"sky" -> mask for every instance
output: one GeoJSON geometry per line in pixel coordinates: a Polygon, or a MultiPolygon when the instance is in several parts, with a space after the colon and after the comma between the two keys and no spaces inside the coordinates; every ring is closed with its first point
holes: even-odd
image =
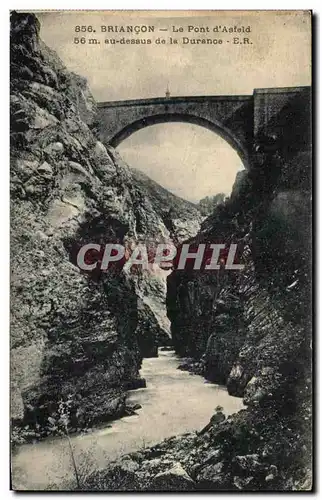
{"type": "MultiPolygon", "coordinates": [[[[244,11],[168,12],[156,11],[148,13],[136,11],[51,11],[37,13],[41,26],[41,37],[48,46],[55,50],[68,68],[87,78],[90,89],[97,101],[110,101],[164,96],[168,85],[172,96],[207,95],[251,95],[254,88],[310,85],[311,18],[308,12],[298,11],[244,11]],[[155,26],[155,32],[138,34],[101,32],[101,26],[140,26],[155,26]],[[220,38],[228,42],[221,45],[182,44],[182,36],[193,38],[220,38]],[[75,44],[75,37],[79,38],[84,35],[75,31],[75,26],[92,26],[96,33],[85,33],[86,40],[95,37],[101,44],[75,44]],[[104,39],[119,39],[123,38],[151,38],[151,45],[106,44],[104,39]],[[246,34],[212,32],[218,28],[250,27],[251,32],[246,34]],[[250,38],[251,44],[233,44],[231,39],[236,36],[250,38]],[[178,45],[170,45],[169,36],[179,39],[178,45]],[[166,44],[155,44],[156,39],[161,37],[166,39],[166,44]],[[210,33],[194,32],[207,26],[210,33]],[[173,25],[177,31],[181,26],[185,32],[173,32],[173,25]],[[193,26],[192,31],[188,33],[188,26],[193,26]]],[[[135,133],[120,144],[118,150],[130,165],[140,169],[174,193],[192,201],[197,201],[204,196],[223,192],[229,194],[237,172],[243,165],[238,155],[224,140],[214,133],[201,127],[185,123],[167,123],[147,127],[135,133]]]]}

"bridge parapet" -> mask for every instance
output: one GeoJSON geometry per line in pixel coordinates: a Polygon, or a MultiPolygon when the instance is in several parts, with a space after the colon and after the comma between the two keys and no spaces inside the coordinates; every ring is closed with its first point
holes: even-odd
{"type": "Polygon", "coordinates": [[[98,108],[113,107],[128,107],[145,105],[170,104],[175,104],[185,102],[195,102],[199,103],[204,102],[232,101],[248,101],[253,99],[253,95],[227,96],[222,95],[218,96],[179,96],[166,98],[162,97],[142,99],[138,99],[118,101],[109,101],[97,103],[98,108]]]}

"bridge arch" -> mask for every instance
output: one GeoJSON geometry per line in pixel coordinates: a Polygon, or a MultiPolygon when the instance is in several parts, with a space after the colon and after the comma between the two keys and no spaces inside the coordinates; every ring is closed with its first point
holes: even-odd
{"type": "MultiPolygon", "coordinates": [[[[299,131],[303,129],[303,121],[295,111],[306,109],[310,104],[310,87],[293,87],[290,88],[255,89],[252,95],[227,96],[186,96],[140,99],[120,101],[101,102],[97,104],[97,110],[96,119],[98,124],[100,139],[103,143],[116,146],[135,131],[150,125],[175,121],[190,123],[208,128],[226,140],[238,154],[245,168],[251,168],[251,159],[254,144],[259,136],[268,135],[272,129],[280,135],[286,130],[286,122],[293,130],[296,125],[299,131]]],[[[301,141],[300,134],[296,134],[298,138],[297,143],[301,141]]]]}
{"type": "Polygon", "coordinates": [[[203,127],[215,133],[225,140],[238,154],[245,168],[248,168],[248,153],[246,147],[239,141],[237,137],[232,134],[230,130],[220,123],[208,120],[202,117],[185,113],[165,113],[161,114],[155,114],[141,118],[129,123],[120,130],[110,139],[109,144],[115,148],[124,140],[137,131],[143,128],[162,123],[175,122],[188,123],[203,127]]]}

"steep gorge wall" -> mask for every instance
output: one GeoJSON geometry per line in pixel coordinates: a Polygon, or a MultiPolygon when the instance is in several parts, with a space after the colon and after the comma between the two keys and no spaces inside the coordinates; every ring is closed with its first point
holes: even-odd
{"type": "Polygon", "coordinates": [[[226,384],[230,393],[244,398],[246,409],[225,418],[222,408],[217,407],[207,426],[195,433],[170,438],[157,445],[126,456],[90,477],[88,486],[97,490],[200,491],[279,491],[310,490],[312,486],[312,441],[311,282],[311,136],[309,118],[309,101],[305,95],[291,112],[286,104],[276,118],[257,134],[251,169],[238,177],[230,200],[217,208],[204,222],[197,237],[190,239],[189,243],[237,243],[241,248],[241,260],[245,266],[241,271],[173,271],[168,278],[167,306],[175,349],[180,355],[193,358],[183,363],[186,368],[220,384],[226,384]]]}
{"type": "MultiPolygon", "coordinates": [[[[153,240],[162,241],[170,238],[166,213],[156,204],[144,185],[112,149],[104,146],[93,134],[96,106],[84,79],[68,71],[55,53],[43,44],[39,37],[39,24],[35,15],[11,13],[11,317],[11,412],[14,423],[36,429],[40,436],[47,429],[48,417],[56,418],[58,401],[69,401],[72,427],[77,428],[122,415],[125,409],[125,390],[144,384],[139,375],[142,355],[155,354],[156,336],[168,335],[155,317],[153,302],[147,300],[148,293],[155,291],[154,302],[163,301],[165,290],[161,280],[156,287],[148,276],[133,276],[128,273],[94,273],[87,275],[81,272],[75,263],[75,252],[84,242],[98,243],[153,240]]],[[[190,204],[191,215],[200,218],[198,211],[190,204]]],[[[187,231],[184,237],[193,235],[187,231]]]]}
{"type": "Polygon", "coordinates": [[[138,381],[141,357],[135,332],[137,321],[136,298],[132,283],[124,276],[117,277],[117,283],[104,279],[97,283],[83,274],[71,261],[67,242],[77,239],[80,226],[86,232],[89,220],[103,224],[107,231],[120,237],[123,229],[133,226],[134,212],[131,221],[124,212],[123,205],[131,205],[131,196],[126,188],[122,189],[122,177],[129,175],[119,167],[104,146],[95,139],[86,123],[95,113],[94,103],[78,84],[77,78],[66,70],[60,61],[39,42],[39,23],[33,15],[12,14],[11,34],[11,238],[12,260],[11,297],[11,345],[12,416],[14,421],[27,423],[31,426],[46,426],[48,416],[55,416],[59,399],[74,401],[71,410],[73,426],[82,426],[120,414],[124,411],[124,391],[121,385],[138,381]],[[112,182],[119,186],[119,203],[109,202],[108,187],[112,182]],[[117,286],[118,294],[113,293],[117,286]]]}
{"type": "MultiPolygon", "coordinates": [[[[312,419],[311,284],[312,243],[311,234],[311,137],[309,111],[309,99],[307,95],[298,99],[296,111],[290,113],[287,104],[264,130],[258,134],[254,147],[252,168],[240,176],[227,203],[217,207],[212,215],[205,220],[199,233],[191,242],[235,242],[243,249],[241,259],[245,266],[242,271],[193,271],[186,273],[176,270],[168,278],[168,313],[171,323],[173,342],[178,353],[193,358],[185,367],[217,383],[226,385],[230,394],[242,397],[247,409],[219,423],[214,416],[206,433],[194,441],[198,456],[194,453],[189,456],[195,467],[189,470],[195,482],[193,489],[281,490],[308,489],[312,486],[312,461],[311,425],[312,419]],[[213,452],[213,458],[206,459],[201,454],[209,447],[213,452]]],[[[175,450],[166,444],[166,452],[173,455],[175,450]]],[[[178,449],[186,447],[183,440],[178,449]]]]}
{"type": "Polygon", "coordinates": [[[236,242],[243,250],[242,261],[245,265],[244,271],[193,271],[189,272],[175,271],[168,277],[168,313],[172,323],[173,342],[178,353],[201,361],[199,368],[207,377],[217,382],[226,383],[232,394],[242,396],[249,382],[260,384],[261,374],[284,372],[288,364],[293,364],[295,372],[296,359],[305,366],[310,355],[307,349],[310,337],[309,313],[310,309],[311,219],[311,161],[310,128],[307,110],[309,99],[306,94],[297,99],[297,111],[290,113],[288,104],[283,108],[266,129],[259,132],[255,142],[252,168],[239,179],[228,202],[216,208],[213,214],[205,220],[199,233],[191,242],[236,242]]]}

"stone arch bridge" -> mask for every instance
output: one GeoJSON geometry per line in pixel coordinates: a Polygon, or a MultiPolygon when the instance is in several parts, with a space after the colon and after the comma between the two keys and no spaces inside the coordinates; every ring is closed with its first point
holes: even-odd
{"type": "Polygon", "coordinates": [[[208,128],[223,137],[238,153],[245,167],[248,167],[255,142],[259,136],[268,135],[279,136],[284,135],[285,129],[290,127],[297,130],[297,136],[293,137],[294,141],[301,140],[307,131],[301,130],[304,126],[303,121],[303,116],[309,116],[310,96],[310,87],[292,87],[290,88],[277,88],[255,89],[252,95],[228,96],[207,96],[171,97],[105,102],[98,103],[97,116],[100,138],[103,143],[115,147],[134,132],[144,127],[165,122],[186,122],[195,124],[208,128]]]}

